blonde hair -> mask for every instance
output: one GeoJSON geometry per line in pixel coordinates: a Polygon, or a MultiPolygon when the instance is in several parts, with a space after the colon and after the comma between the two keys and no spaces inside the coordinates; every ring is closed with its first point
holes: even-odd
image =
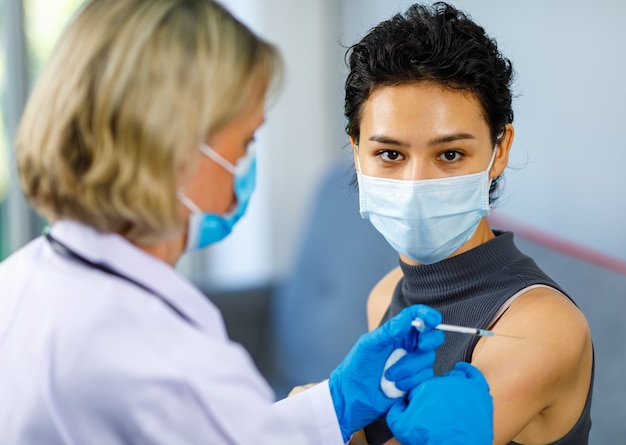
{"type": "Polygon", "coordinates": [[[209,0],[90,0],[80,9],[59,40],[30,98],[19,126],[16,141],[17,156],[22,188],[29,201],[49,220],[64,218],[77,220],[104,232],[120,233],[133,242],[149,244],[178,232],[181,228],[176,190],[197,160],[199,143],[252,105],[264,101],[281,68],[276,48],[257,37],[216,2],[209,0]]]}

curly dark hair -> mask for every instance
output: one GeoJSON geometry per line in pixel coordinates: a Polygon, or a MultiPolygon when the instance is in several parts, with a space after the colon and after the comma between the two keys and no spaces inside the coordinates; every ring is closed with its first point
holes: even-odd
{"type": "Polygon", "coordinates": [[[469,16],[443,1],[430,6],[417,4],[412,6],[403,14],[399,14],[371,29],[366,36],[347,50],[349,74],[345,83],[345,115],[347,119],[346,132],[357,141],[360,133],[360,115],[363,104],[376,87],[426,81],[435,82],[451,88],[466,90],[474,94],[481,104],[495,144],[505,125],[513,121],[511,84],[513,80],[512,63],[500,53],[496,42],[488,36],[483,28],[472,21],[469,16]]]}
{"type": "MultiPolygon", "coordinates": [[[[360,134],[361,112],[364,104],[373,90],[378,87],[427,81],[437,83],[447,87],[471,92],[479,100],[495,146],[507,123],[512,123],[514,115],[512,108],[512,85],[514,74],[511,62],[499,52],[496,41],[487,35],[484,28],[474,22],[467,14],[444,2],[438,2],[430,6],[414,4],[403,14],[398,14],[374,27],[357,43],[349,48],[346,54],[349,71],[345,84],[345,100],[344,113],[347,119],[346,132],[358,143],[360,134]]],[[[490,192],[494,194],[498,180],[493,180],[490,192]]]]}

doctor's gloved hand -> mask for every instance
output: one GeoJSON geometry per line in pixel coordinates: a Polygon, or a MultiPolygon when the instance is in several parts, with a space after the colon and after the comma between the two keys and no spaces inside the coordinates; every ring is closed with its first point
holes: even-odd
{"type": "Polygon", "coordinates": [[[354,432],[383,416],[397,399],[426,379],[434,377],[433,366],[435,358],[434,350],[443,343],[444,333],[433,328],[441,322],[441,315],[435,309],[422,305],[414,305],[407,308],[375,330],[361,336],[341,363],[330,375],[329,387],[343,437],[346,443],[354,432]],[[414,328],[410,322],[419,317],[426,325],[421,332],[414,328]]]}
{"type": "Polygon", "coordinates": [[[481,372],[469,363],[459,362],[454,369],[443,376],[428,380],[410,392],[408,397],[398,401],[392,406],[387,414],[387,423],[396,438],[405,445],[491,445],[493,441],[493,405],[488,384],[481,372]]]}

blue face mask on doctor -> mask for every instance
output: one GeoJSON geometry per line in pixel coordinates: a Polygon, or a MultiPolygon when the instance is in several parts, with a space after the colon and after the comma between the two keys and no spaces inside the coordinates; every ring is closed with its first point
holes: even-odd
{"type": "Polygon", "coordinates": [[[225,215],[204,212],[180,190],[178,194],[178,199],[190,212],[188,223],[187,240],[185,248],[185,252],[201,249],[221,240],[230,234],[234,226],[244,214],[255,187],[256,179],[256,158],[254,146],[250,147],[244,156],[238,159],[235,166],[206,144],[200,146],[201,152],[233,175],[234,185],[234,190],[237,201],[235,208],[225,215]]]}

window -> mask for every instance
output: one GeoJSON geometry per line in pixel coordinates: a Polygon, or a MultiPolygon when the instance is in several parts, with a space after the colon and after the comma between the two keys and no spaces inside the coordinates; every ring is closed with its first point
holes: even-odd
{"type": "Polygon", "coordinates": [[[23,0],[24,10],[24,26],[28,49],[29,71],[31,80],[34,81],[55,44],[59,36],[65,25],[72,15],[82,2],[81,0],[23,0]]]}
{"type": "Polygon", "coordinates": [[[1,97],[0,106],[0,260],[4,258],[4,229],[5,225],[2,216],[4,213],[3,203],[7,193],[9,178],[9,163],[6,131],[5,127],[6,119],[5,107],[6,85],[6,51],[5,2],[0,2],[0,99],[1,97]]]}
{"type": "Polygon", "coordinates": [[[0,47],[0,93],[1,97],[0,122],[0,260],[39,234],[44,223],[26,204],[19,190],[18,180],[12,153],[12,139],[30,88],[36,79],[66,22],[81,3],[81,0],[3,0],[0,4],[0,32],[3,38],[0,47]]]}

